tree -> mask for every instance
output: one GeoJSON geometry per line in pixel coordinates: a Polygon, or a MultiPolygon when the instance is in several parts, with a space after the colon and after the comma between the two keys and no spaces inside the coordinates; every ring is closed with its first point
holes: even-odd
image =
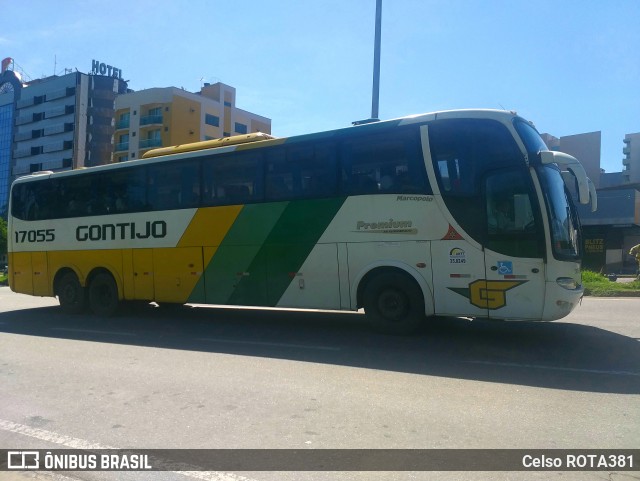
{"type": "Polygon", "coordinates": [[[5,221],[0,216],[0,259],[6,254],[7,250],[7,225],[5,221]]]}

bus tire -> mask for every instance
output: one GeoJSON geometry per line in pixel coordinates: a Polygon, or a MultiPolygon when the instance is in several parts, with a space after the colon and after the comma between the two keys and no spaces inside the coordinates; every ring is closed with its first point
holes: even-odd
{"type": "Polygon", "coordinates": [[[75,273],[71,272],[66,272],[56,283],[55,289],[62,311],[68,314],[80,314],[86,309],[87,303],[87,294],[86,289],[82,287],[75,273]]]}
{"type": "Polygon", "coordinates": [[[104,272],[100,272],[93,277],[89,285],[89,305],[94,314],[100,316],[109,317],[115,315],[118,309],[119,305],[118,289],[115,281],[109,273],[104,272]]]}
{"type": "Polygon", "coordinates": [[[405,335],[415,332],[423,323],[425,318],[423,293],[416,281],[405,274],[398,272],[388,272],[374,276],[366,285],[363,297],[363,308],[374,329],[385,334],[398,334],[405,335]]]}

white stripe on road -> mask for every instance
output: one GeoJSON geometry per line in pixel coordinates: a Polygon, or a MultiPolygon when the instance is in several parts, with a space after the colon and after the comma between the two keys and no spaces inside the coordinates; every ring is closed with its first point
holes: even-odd
{"type": "Polygon", "coordinates": [[[63,435],[54,432],[32,427],[9,421],[0,419],[0,429],[38,439],[44,441],[62,445],[72,449],[87,450],[118,449],[112,446],[101,445],[81,439],[63,435]]]}
{"type": "Polygon", "coordinates": [[[636,376],[640,377],[640,373],[628,371],[613,371],[590,369],[585,369],[564,367],[540,365],[503,362],[498,362],[474,360],[472,361],[463,361],[464,363],[488,365],[491,365],[507,367],[517,367],[531,369],[538,369],[559,371],[603,374],[629,376],[636,376]]]}
{"type": "MultiPolygon", "coordinates": [[[[39,428],[35,428],[6,420],[0,419],[0,430],[6,431],[22,435],[74,449],[85,450],[101,450],[118,449],[112,446],[98,444],[93,442],[60,434],[39,428]]],[[[172,472],[196,479],[208,481],[255,481],[248,478],[231,473],[208,471],[186,471],[194,467],[185,466],[185,470],[172,472]]]]}
{"type": "MultiPolygon", "coordinates": [[[[42,480],[43,479],[54,481],[81,481],[80,478],[74,478],[63,475],[56,472],[46,471],[37,471],[37,477],[32,479],[42,480]]],[[[36,474],[32,472],[28,474],[36,474]]]]}
{"type": "Polygon", "coordinates": [[[84,333],[95,334],[116,335],[134,337],[138,335],[136,334],[127,332],[111,331],[107,331],[86,329],[64,328],[51,328],[51,330],[69,332],[84,333]]]}
{"type": "Polygon", "coordinates": [[[340,351],[341,349],[337,347],[324,346],[304,345],[299,344],[277,343],[266,342],[256,341],[247,341],[231,340],[211,338],[203,338],[199,340],[210,342],[231,344],[250,345],[260,346],[275,347],[295,348],[319,350],[334,351],[340,351]]]}

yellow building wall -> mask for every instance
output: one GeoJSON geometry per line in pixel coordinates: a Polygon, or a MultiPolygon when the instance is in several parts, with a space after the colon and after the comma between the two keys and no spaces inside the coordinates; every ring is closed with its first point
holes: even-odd
{"type": "Polygon", "coordinates": [[[201,140],[201,107],[200,103],[178,96],[174,96],[168,112],[163,112],[168,118],[164,121],[164,125],[169,127],[167,132],[162,133],[163,146],[169,146],[195,142],[201,140]]]}
{"type": "Polygon", "coordinates": [[[115,113],[114,120],[115,118],[115,127],[116,127],[113,139],[113,162],[121,162],[124,158],[128,159],[130,149],[118,151],[115,150],[120,141],[121,136],[125,134],[129,134],[129,142],[131,142],[131,135],[130,126],[126,128],[118,128],[118,124],[120,116],[125,113],[131,113],[131,109],[127,108],[122,109],[118,109],[115,113]]]}

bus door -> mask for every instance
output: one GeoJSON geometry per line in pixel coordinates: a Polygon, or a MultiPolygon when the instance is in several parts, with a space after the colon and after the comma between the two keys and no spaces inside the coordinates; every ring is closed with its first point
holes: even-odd
{"type": "Polygon", "coordinates": [[[485,246],[485,266],[486,280],[470,287],[471,300],[487,308],[490,318],[501,319],[539,319],[543,313],[545,293],[544,231],[533,185],[525,169],[502,169],[498,171],[493,171],[484,176],[483,195],[486,203],[487,239],[485,246]]]}
{"type": "Polygon", "coordinates": [[[155,298],[154,293],[154,272],[152,249],[132,249],[133,263],[133,273],[134,299],[143,300],[152,300],[155,298]]]}

